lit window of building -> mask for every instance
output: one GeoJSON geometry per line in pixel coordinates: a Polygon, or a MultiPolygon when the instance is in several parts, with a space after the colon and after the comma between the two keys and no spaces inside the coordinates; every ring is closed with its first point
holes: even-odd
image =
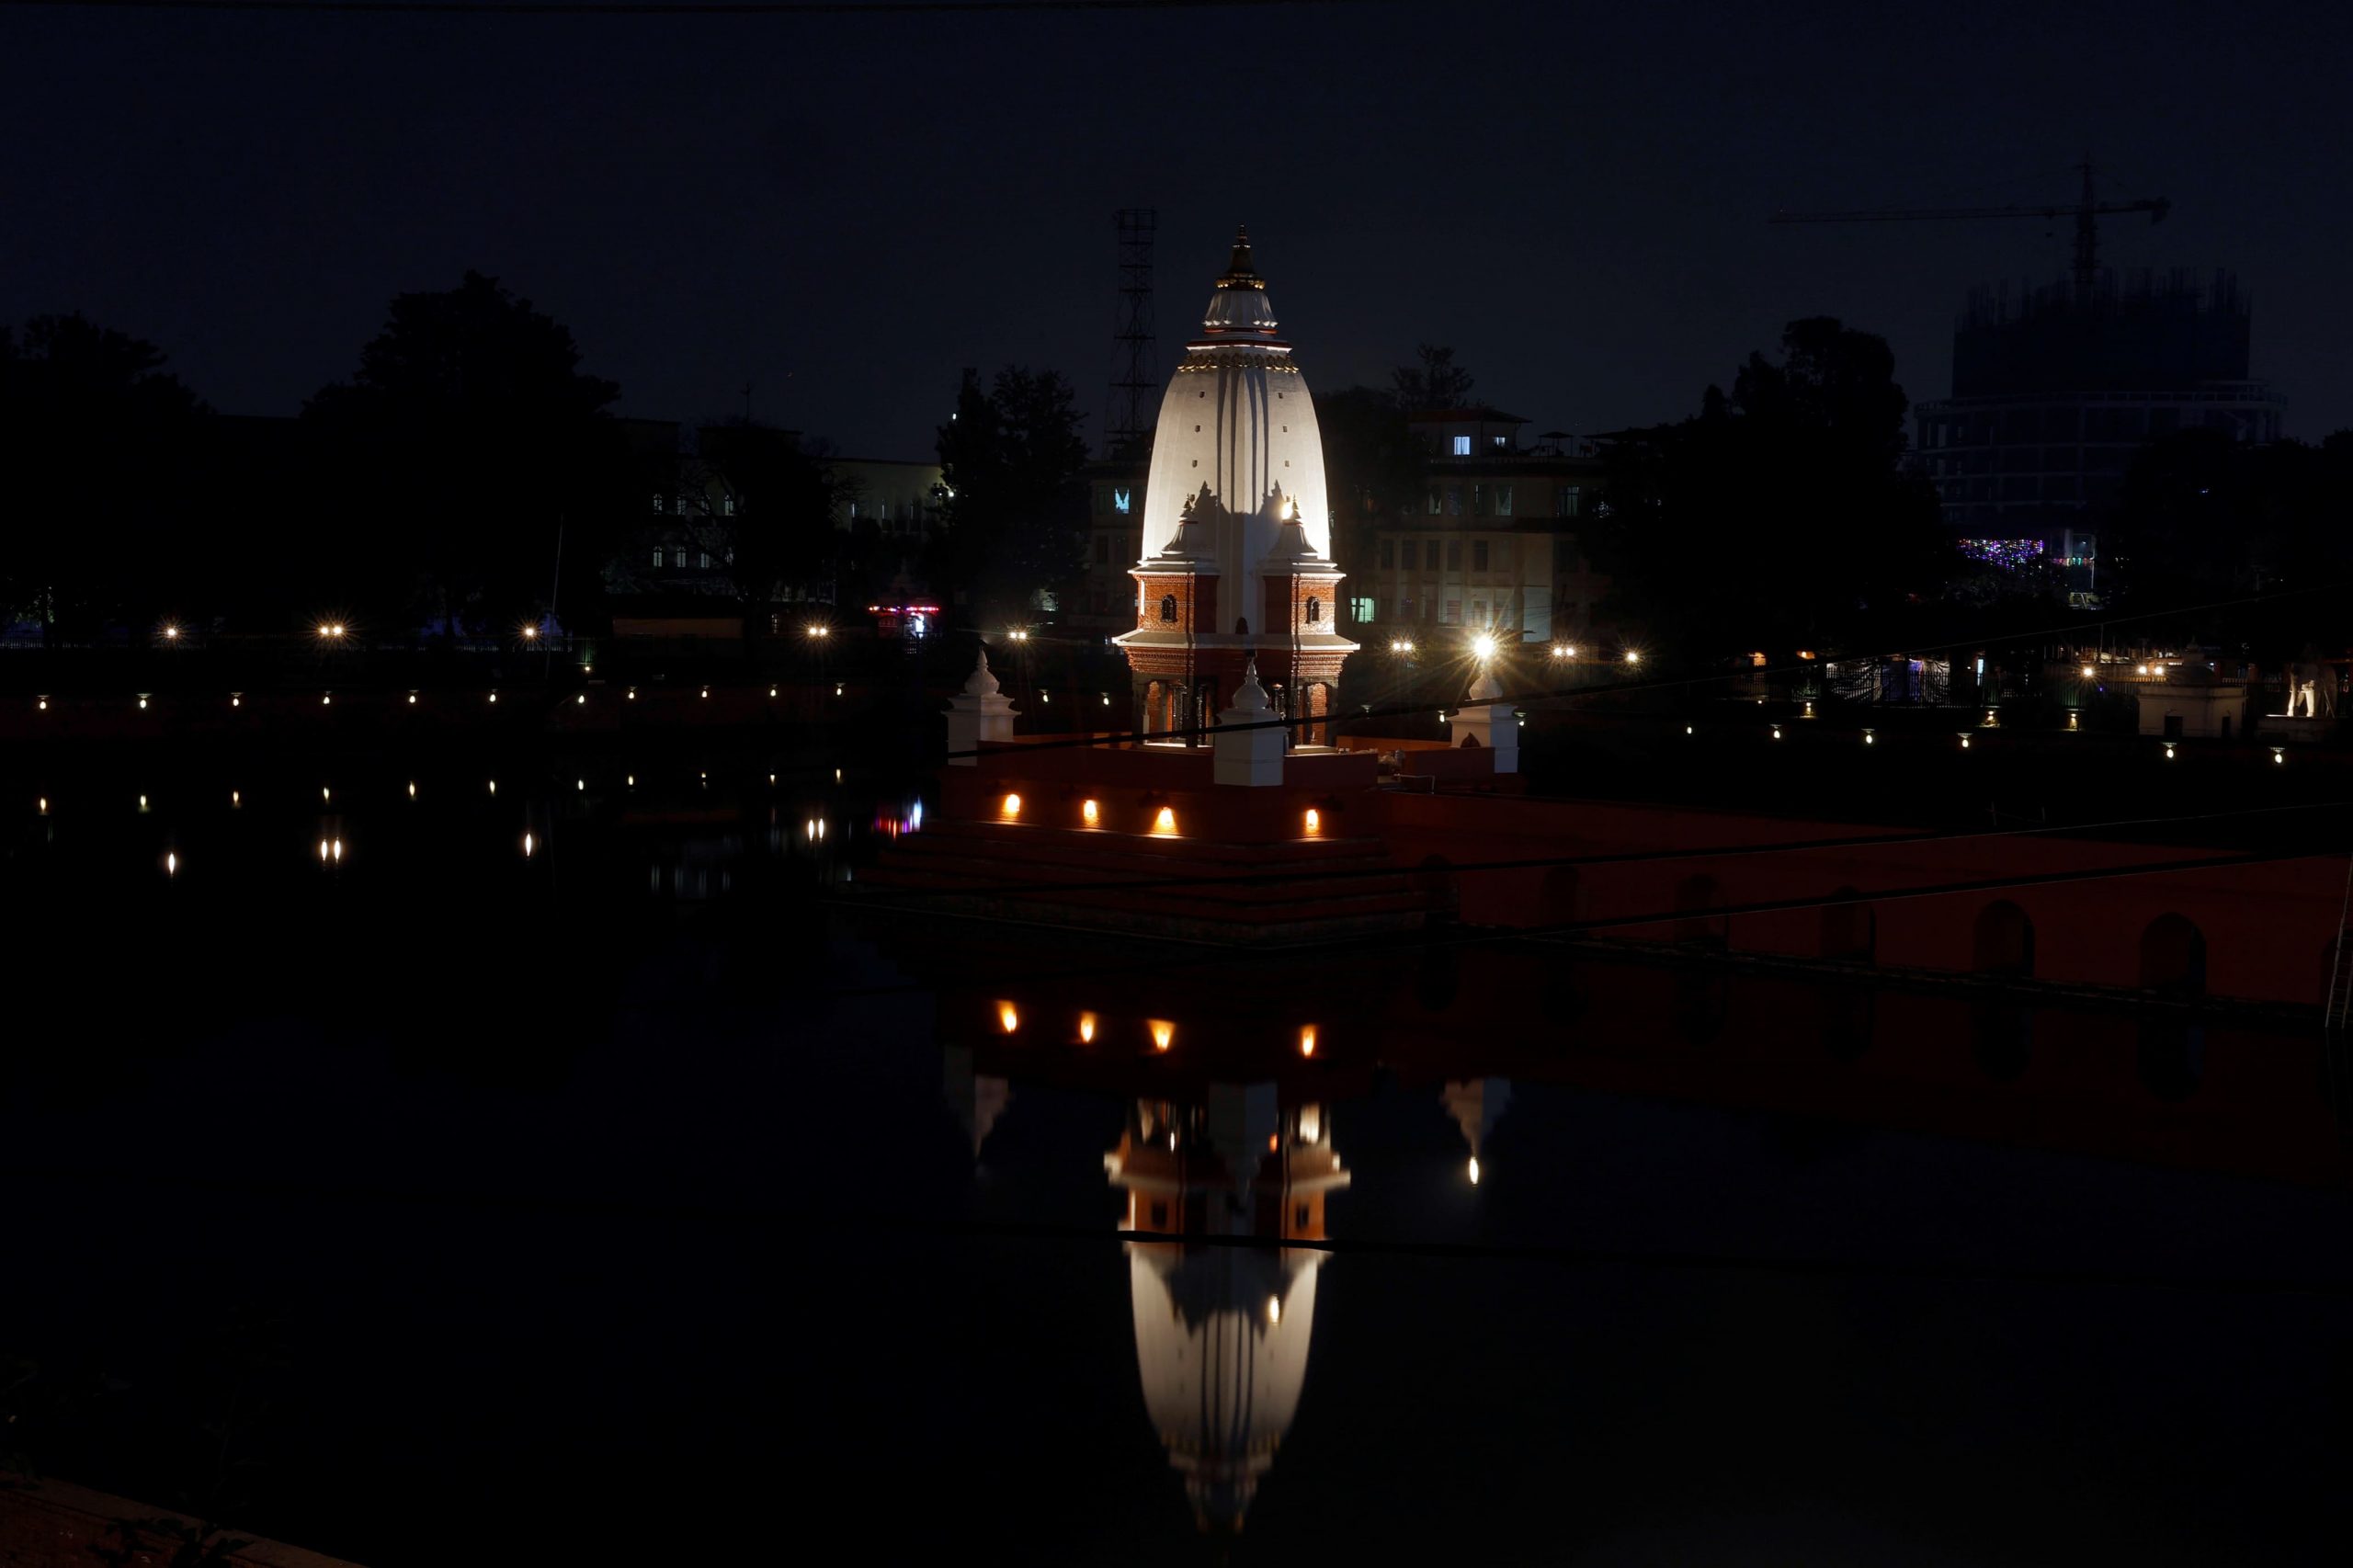
{"type": "Polygon", "coordinates": [[[1113,509],[1118,513],[1123,515],[1131,514],[1132,509],[1132,489],[1129,486],[1117,486],[1113,492],[1113,509]]]}
{"type": "Polygon", "coordinates": [[[1467,435],[1455,435],[1452,438],[1452,451],[1455,456],[1466,457],[1472,455],[1472,437],[1467,435]]]}
{"type": "Polygon", "coordinates": [[[1376,619],[1376,602],[1373,597],[1351,597],[1350,613],[1353,619],[1359,623],[1372,623],[1376,619]]]}
{"type": "Polygon", "coordinates": [[[657,545],[653,551],[653,564],[655,569],[663,569],[666,564],[665,549],[657,545]]]}
{"type": "Polygon", "coordinates": [[[1514,515],[1514,487],[1507,483],[1500,483],[1495,486],[1495,514],[1500,517],[1509,517],[1514,515]]]}

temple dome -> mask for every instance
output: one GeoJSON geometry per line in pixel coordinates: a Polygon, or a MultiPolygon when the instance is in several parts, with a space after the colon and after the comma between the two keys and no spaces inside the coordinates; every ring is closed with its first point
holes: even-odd
{"type": "MultiPolygon", "coordinates": [[[[1199,338],[1190,342],[1163,398],[1147,482],[1142,541],[1147,562],[1175,542],[1186,506],[1206,490],[1217,503],[1215,556],[1219,574],[1241,585],[1274,550],[1281,524],[1295,520],[1315,560],[1330,567],[1330,512],[1322,448],[1313,401],[1289,344],[1275,335],[1276,320],[1264,279],[1256,272],[1246,232],[1235,244],[1227,271],[1214,285],[1199,338]]],[[[1257,604],[1256,585],[1231,602],[1257,604]]]]}

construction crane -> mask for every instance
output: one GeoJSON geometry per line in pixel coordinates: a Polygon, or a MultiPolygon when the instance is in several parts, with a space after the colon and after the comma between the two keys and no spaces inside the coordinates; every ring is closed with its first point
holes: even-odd
{"type": "Polygon", "coordinates": [[[2083,177],[2081,199],[2072,204],[1832,211],[1796,213],[1778,210],[1768,221],[1773,223],[1927,221],[1959,219],[2038,218],[2047,220],[2072,216],[2075,222],[2074,282],[2077,299],[2089,298],[2097,279],[2098,215],[2148,212],[2153,223],[2163,221],[2170,210],[2170,199],[2157,198],[2127,201],[2096,200],[2093,166],[2088,160],[2079,165],[2083,177]]]}

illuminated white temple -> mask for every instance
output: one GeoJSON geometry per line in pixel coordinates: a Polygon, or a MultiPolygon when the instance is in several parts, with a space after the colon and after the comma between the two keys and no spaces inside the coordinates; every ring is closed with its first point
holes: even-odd
{"type": "Polygon", "coordinates": [[[1264,280],[1256,273],[1246,230],[1235,242],[1227,272],[1215,282],[1200,337],[1189,343],[1163,398],[1147,482],[1142,557],[1131,574],[1138,585],[1137,629],[1117,639],[1128,653],[1142,725],[1148,733],[1191,731],[1210,722],[1236,692],[1252,656],[1276,714],[1312,721],[1290,732],[1293,744],[1325,744],[1341,662],[1358,647],[1336,631],[1340,574],[1329,549],[1331,512],[1315,412],[1290,344],[1280,338],[1264,280]]]}

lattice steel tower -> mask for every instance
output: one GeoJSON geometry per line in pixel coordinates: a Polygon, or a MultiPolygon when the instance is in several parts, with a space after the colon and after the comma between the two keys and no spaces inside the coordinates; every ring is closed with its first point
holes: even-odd
{"type": "Polygon", "coordinates": [[[1115,331],[1115,371],[1104,430],[1107,457],[1118,458],[1140,453],[1152,436],[1161,390],[1156,377],[1154,317],[1153,306],[1154,257],[1156,210],[1130,210],[1116,212],[1120,304],[1115,331]]]}

